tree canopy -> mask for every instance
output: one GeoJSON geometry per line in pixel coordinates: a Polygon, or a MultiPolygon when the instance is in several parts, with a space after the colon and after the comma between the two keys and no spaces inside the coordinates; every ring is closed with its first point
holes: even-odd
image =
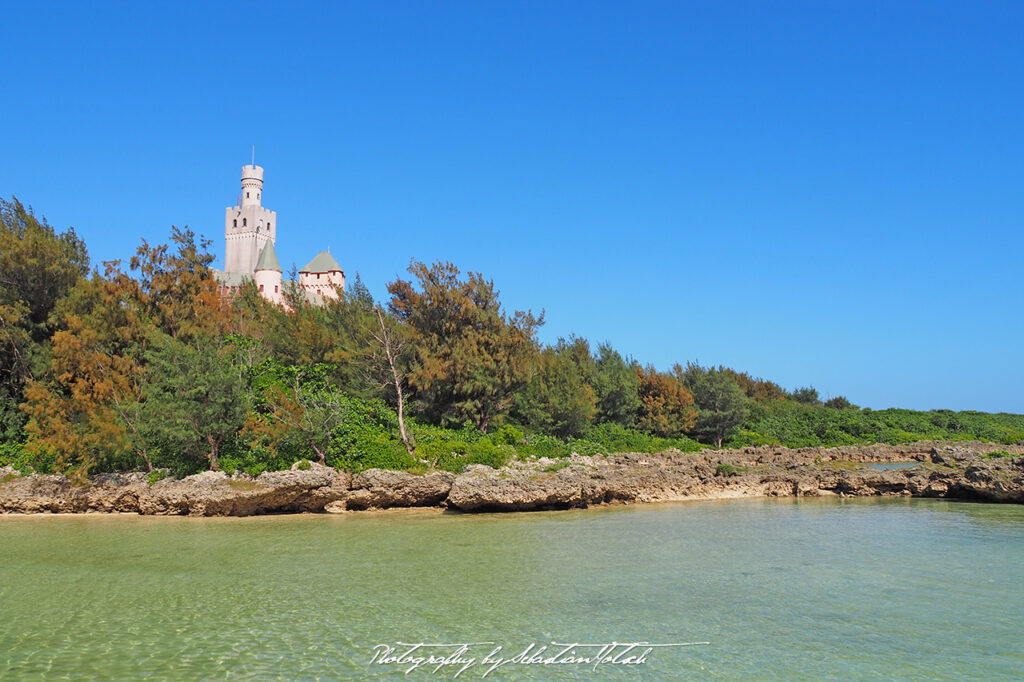
{"type": "Polygon", "coordinates": [[[706,368],[691,362],[684,368],[677,364],[674,368],[674,373],[681,383],[692,393],[697,408],[696,421],[691,432],[698,439],[721,447],[725,438],[745,421],[749,413],[749,400],[743,391],[730,375],[720,369],[706,368]]]}
{"type": "Polygon", "coordinates": [[[420,409],[443,425],[460,425],[469,421],[485,433],[492,421],[507,410],[515,393],[528,383],[534,372],[537,353],[536,330],[543,322],[543,315],[536,317],[530,312],[517,311],[510,316],[505,314],[492,281],[472,272],[465,276],[451,263],[436,263],[430,266],[414,260],[408,269],[416,281],[397,280],[387,286],[392,296],[390,308],[397,318],[409,326],[410,337],[415,348],[409,379],[420,409]]]}

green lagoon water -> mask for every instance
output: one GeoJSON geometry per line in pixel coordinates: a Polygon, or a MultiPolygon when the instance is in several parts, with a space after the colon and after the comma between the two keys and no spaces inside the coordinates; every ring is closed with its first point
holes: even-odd
{"type": "MultiPolygon", "coordinates": [[[[638,641],[710,644],[653,650],[641,666],[505,665],[485,679],[1024,679],[1024,507],[921,500],[764,500],[756,499],[501,515],[464,515],[423,512],[209,519],[120,516],[0,517],[0,679],[453,679],[455,667],[432,672],[370,663],[376,644],[403,642],[452,643],[495,642],[470,649],[465,657],[482,657],[500,644],[508,657],[534,643],[638,641]]],[[[457,679],[480,679],[485,669],[478,662],[457,679]]]]}

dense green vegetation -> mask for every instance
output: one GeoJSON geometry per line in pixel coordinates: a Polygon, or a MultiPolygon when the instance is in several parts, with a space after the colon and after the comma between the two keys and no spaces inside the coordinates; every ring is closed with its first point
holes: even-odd
{"type": "Polygon", "coordinates": [[[608,345],[573,337],[545,347],[535,337],[544,319],[527,311],[505,312],[493,283],[477,273],[462,274],[452,263],[410,263],[410,279],[389,283],[390,301],[376,302],[356,275],[345,294],[321,307],[308,306],[297,289],[286,290],[287,306],[270,304],[251,285],[229,300],[220,296],[212,276],[210,245],[187,230],[172,228],[169,245],[141,244],[130,259],[90,271],[86,248],[71,229],[60,234],[16,200],[0,202],[0,462],[24,471],[63,472],[81,479],[90,472],[143,470],[153,483],[168,472],[181,476],[208,468],[257,473],[319,462],[357,472],[372,467],[459,471],[472,464],[500,467],[515,458],[563,458],[570,455],[774,444],[793,446],[890,443],[929,439],[978,439],[1006,443],[1024,441],[1024,415],[859,409],[840,395],[823,402],[813,386],[790,390],[730,368],[677,364],[667,373],[624,356],[608,345]]]}

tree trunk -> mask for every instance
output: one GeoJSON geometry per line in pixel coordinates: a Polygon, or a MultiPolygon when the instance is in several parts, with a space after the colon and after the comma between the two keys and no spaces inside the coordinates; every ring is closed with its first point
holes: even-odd
{"type": "Polygon", "coordinates": [[[136,449],[137,453],[144,461],[147,467],[147,471],[150,473],[154,471],[153,465],[147,454],[146,450],[142,449],[136,449]]]}
{"type": "Polygon", "coordinates": [[[404,420],[404,402],[403,395],[400,383],[396,376],[397,407],[398,421],[402,440],[407,451],[411,456],[415,454],[415,443],[411,434],[407,432],[404,420]]]}
{"type": "Polygon", "coordinates": [[[219,457],[218,459],[219,442],[209,435],[207,439],[210,446],[210,452],[208,453],[208,457],[210,464],[210,471],[219,471],[219,457]]]}
{"type": "Polygon", "coordinates": [[[315,443],[311,442],[310,444],[312,448],[318,457],[320,464],[325,464],[325,453],[318,448],[315,443]]]}
{"type": "Polygon", "coordinates": [[[398,372],[391,342],[391,338],[386,328],[380,308],[378,306],[377,313],[381,331],[381,337],[391,373],[397,397],[397,412],[400,434],[405,448],[410,456],[415,456],[415,441],[407,430],[404,419],[404,396],[402,387],[403,379],[398,372]]]}

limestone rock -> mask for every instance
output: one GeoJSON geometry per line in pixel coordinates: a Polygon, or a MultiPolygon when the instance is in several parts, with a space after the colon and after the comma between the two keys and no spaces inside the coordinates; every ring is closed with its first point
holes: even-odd
{"type": "Polygon", "coordinates": [[[448,496],[455,476],[447,472],[434,472],[424,475],[412,474],[407,472],[376,469],[370,469],[352,477],[351,489],[345,499],[347,509],[362,509],[400,507],[439,506],[448,496]]]}
{"type": "Polygon", "coordinates": [[[517,461],[499,470],[476,464],[459,475],[439,471],[424,475],[372,469],[353,476],[316,463],[298,464],[287,471],[269,472],[256,476],[205,472],[179,480],[164,478],[150,485],[144,473],[98,475],[82,486],[58,475],[22,476],[9,467],[0,468],[0,513],[54,513],[121,512],[146,514],[241,515],[281,512],[329,512],[396,507],[444,506],[465,511],[513,511],[583,507],[598,504],[758,496],[919,496],[1024,503],[1024,446],[977,443],[923,443],[905,445],[852,446],[832,449],[762,447],[687,453],[672,450],[656,454],[626,453],[613,456],[572,456],[563,460],[517,461]],[[910,460],[923,462],[917,467],[877,471],[863,462],[910,460]],[[1013,456],[984,457],[995,450],[1005,450],[1013,456]]]}

